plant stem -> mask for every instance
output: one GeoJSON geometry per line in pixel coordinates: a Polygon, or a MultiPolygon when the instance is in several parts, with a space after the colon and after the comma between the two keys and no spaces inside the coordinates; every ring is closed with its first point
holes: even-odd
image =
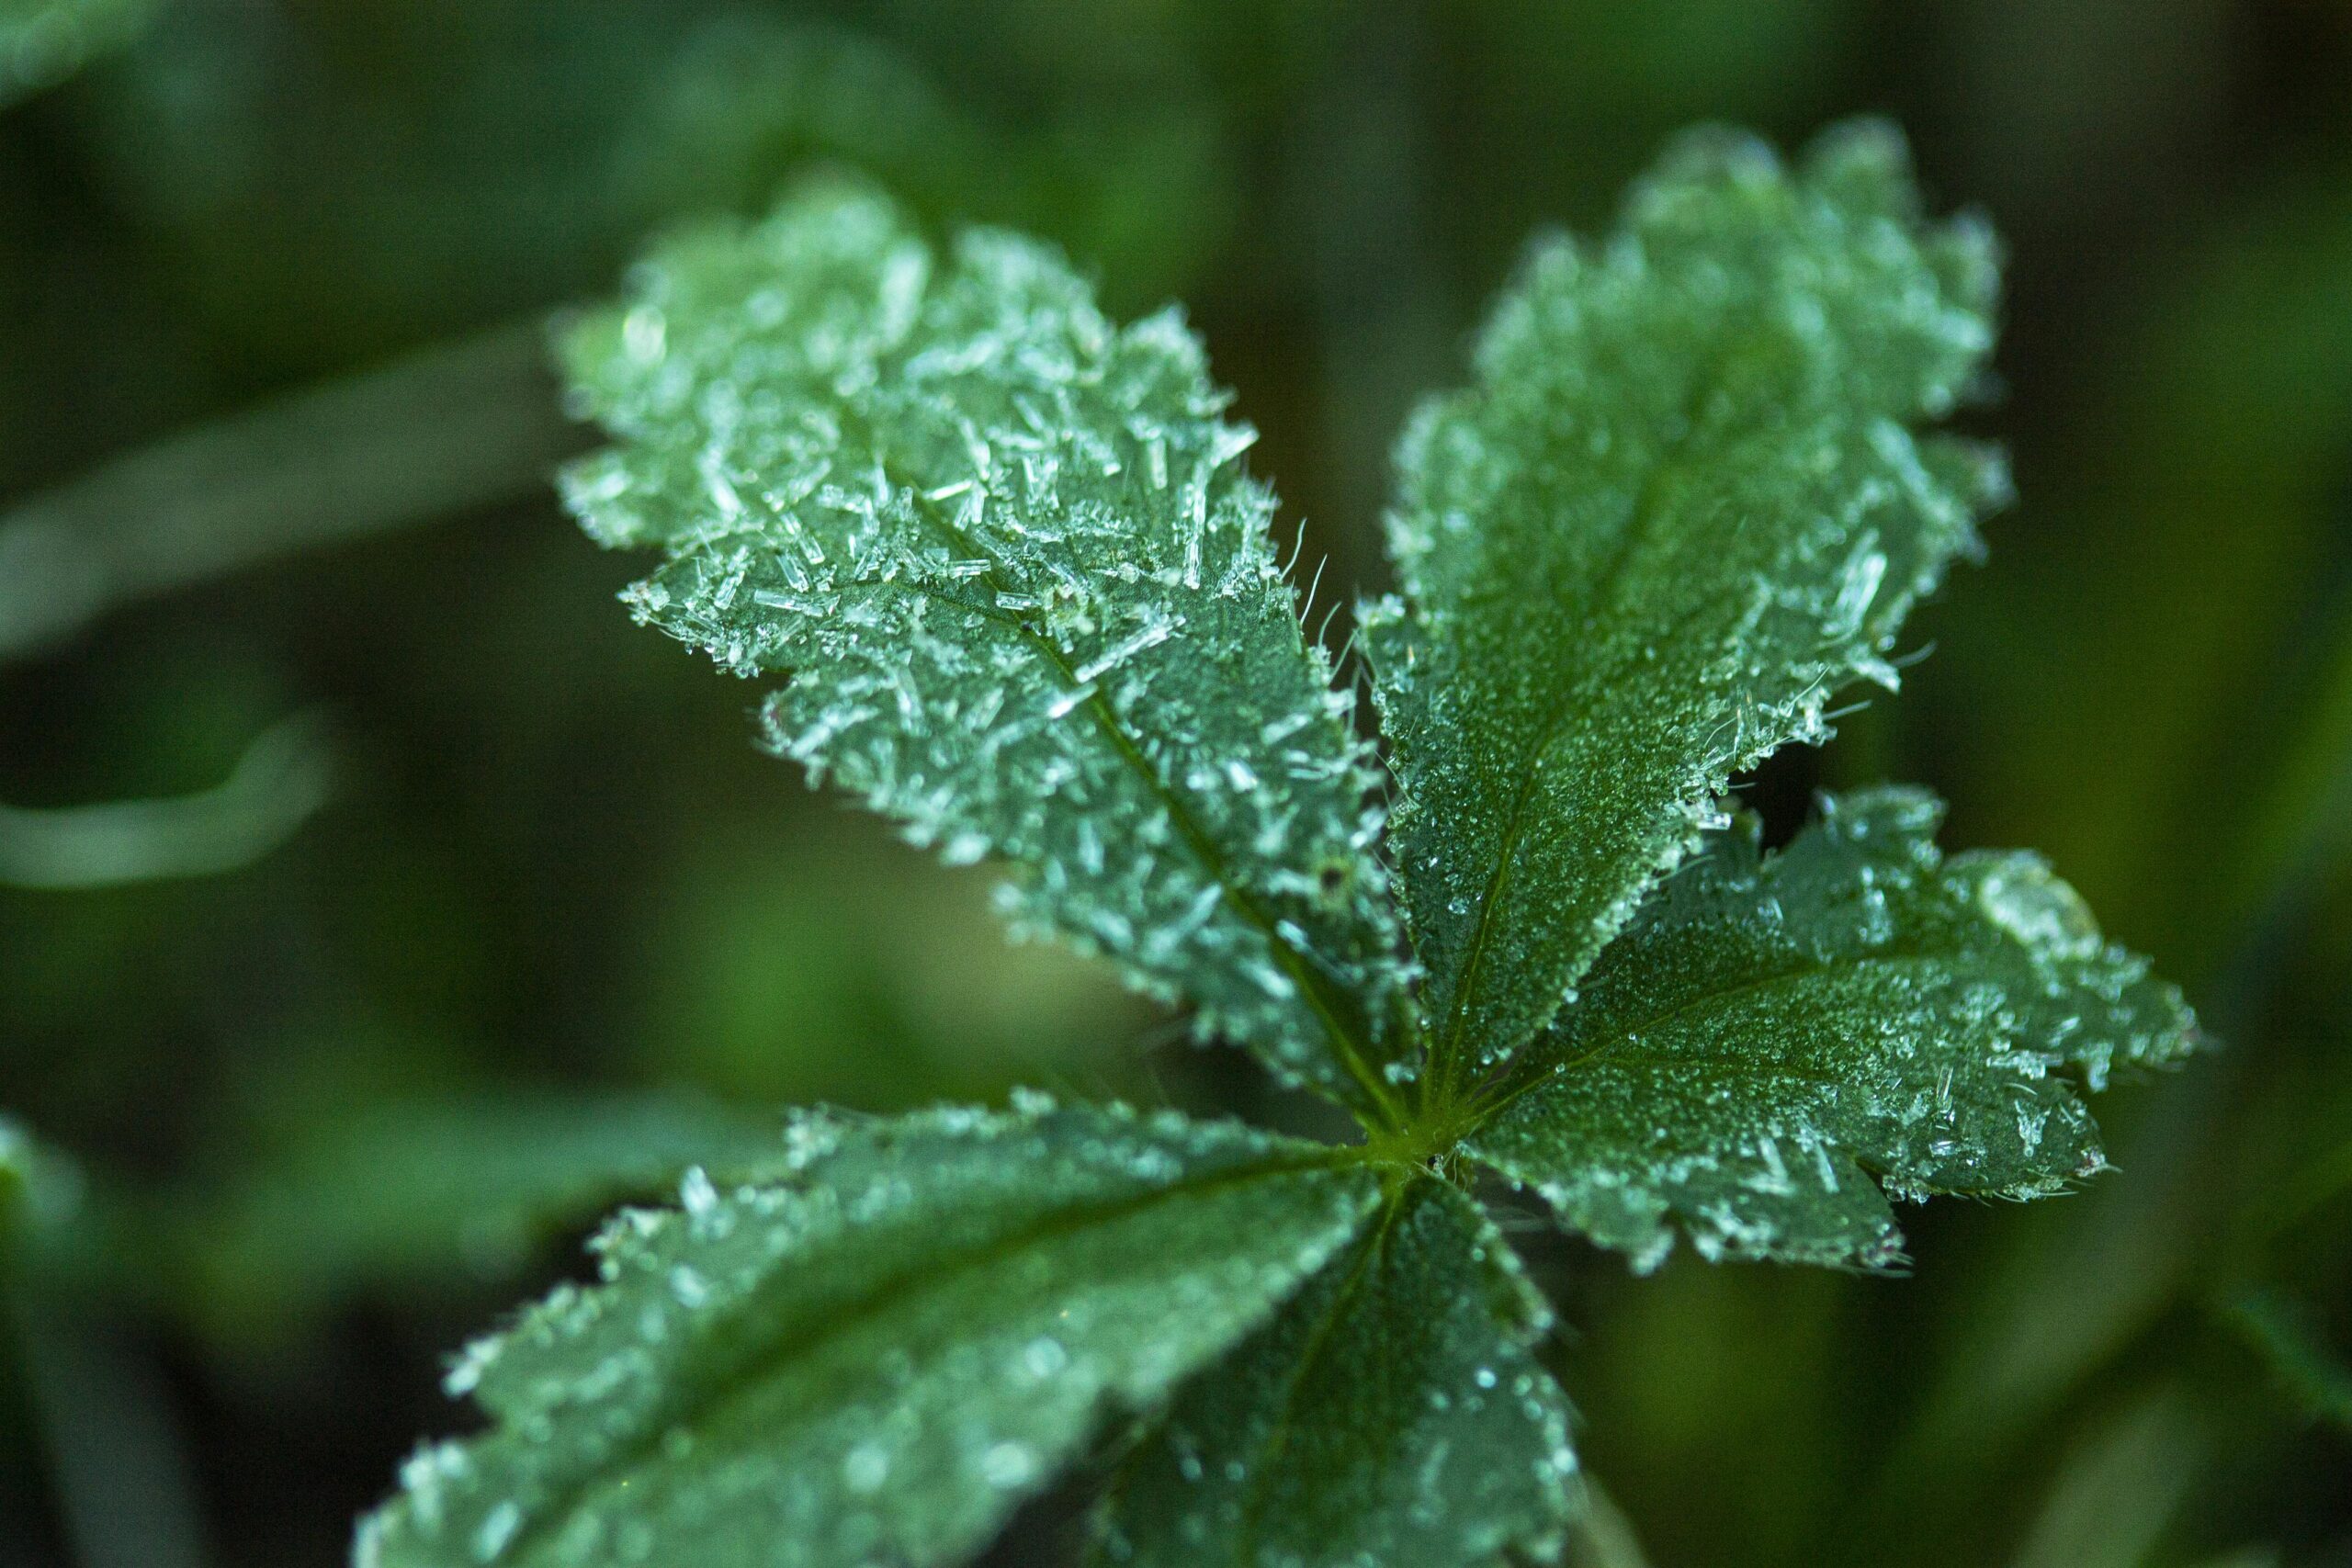
{"type": "Polygon", "coordinates": [[[280,722],[255,740],[225,781],[211,788],[179,797],[33,809],[0,803],[0,886],[51,890],[88,889],[219,874],[243,868],[274,851],[326,803],[332,782],[332,750],[322,716],[306,711],[280,722]]]}

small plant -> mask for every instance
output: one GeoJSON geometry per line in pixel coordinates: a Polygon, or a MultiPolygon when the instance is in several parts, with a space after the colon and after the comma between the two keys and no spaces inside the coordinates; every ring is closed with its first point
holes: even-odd
{"type": "Polygon", "coordinates": [[[1542,243],[1483,333],[1473,386],[1425,406],[1404,440],[1389,540],[1402,594],[1360,610],[1360,638],[1388,750],[1384,773],[1275,559],[1272,494],[1242,468],[1250,443],[1176,315],[1116,325],[1052,252],[1003,232],[966,233],[943,257],[882,197],[834,186],[796,195],[763,222],[687,233],[644,264],[626,304],[571,328],[563,353],[580,400],[620,443],[567,473],[567,499],[597,541],[661,552],[632,608],[741,675],[783,677],[759,720],[767,746],[856,795],[953,862],[999,861],[1014,923],[1080,944],[1362,1123],[1362,1141],[1333,1146],[1170,1113],[1019,1100],[1011,1111],[798,1118],[768,1168],[687,1176],[675,1208],[625,1212],[598,1239],[601,1282],[556,1292],[461,1357],[448,1382],[491,1417],[483,1435],[422,1450],[358,1539],[361,1564],[866,1565],[956,1562],[1091,1444],[1133,1429],[1093,1548],[1103,1563],[1476,1565],[1556,1552],[1577,1504],[1565,1397],[1530,1351],[1550,1316],[1471,1190],[1481,1167],[1539,1194],[1560,1222],[1652,1269],[1681,1234],[1703,1255],[1888,1269],[1903,1256],[1890,1198],[2049,1195],[2102,1168],[2084,1091],[2197,1043],[2180,996],[2101,937],[2077,897],[2030,854],[1939,854],[1936,803],[1906,788],[1838,796],[1783,850],[1719,804],[1734,775],[1784,743],[1826,737],[1831,702],[1857,679],[1893,686],[1892,639],[2004,487],[1993,453],[1923,428],[1972,392],[1991,344],[1996,263],[1984,227],[1922,222],[1899,140],[1869,125],[1832,133],[1793,170],[1737,136],[1691,137],[1642,183],[1607,241],[1542,243]]]}

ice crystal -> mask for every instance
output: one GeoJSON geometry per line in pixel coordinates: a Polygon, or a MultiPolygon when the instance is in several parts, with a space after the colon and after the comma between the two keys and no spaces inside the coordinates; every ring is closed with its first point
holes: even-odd
{"type": "Polygon", "coordinates": [[[1426,1177],[1399,1188],[1356,1243],[1332,1261],[1213,1377],[1195,1382],[1126,1469],[1105,1512],[1096,1559],[1102,1565],[1172,1568],[1212,1562],[1258,1568],[1355,1563],[1483,1568],[1511,1546],[1541,1552],[1567,1518],[1574,1470],[1564,1397],[1525,1347],[1551,1323],[1548,1310],[1521,1277],[1506,1243],[1466,1195],[1426,1177]]]}
{"type": "Polygon", "coordinates": [[[692,1181],[683,1208],[627,1213],[599,1238],[601,1283],[560,1290],[503,1333],[471,1348],[456,1381],[493,1419],[492,1430],[466,1444],[428,1447],[408,1463],[402,1496],[363,1526],[356,1560],[365,1568],[472,1563],[538,1568],[662,1562],[734,1568],[951,1562],[975,1547],[1116,1408],[1139,1409],[1257,1324],[1357,1228],[1378,1193],[1368,1171],[1336,1168],[1327,1151],[1232,1125],[1077,1108],[990,1115],[955,1111],[824,1129],[768,1174],[703,1199],[692,1181]]]}
{"type": "Polygon", "coordinates": [[[566,353],[588,406],[624,443],[571,471],[565,490],[589,531],[608,544],[660,547],[667,560],[630,595],[639,615],[747,675],[789,673],[763,718],[773,749],[854,791],[956,863],[995,856],[1013,868],[1017,914],[1116,959],[1151,990],[1196,1001],[1203,1028],[1246,1041],[1280,1072],[1366,1107],[1392,1099],[1393,1013],[1403,971],[1378,860],[1368,760],[1322,651],[1305,637],[1268,535],[1273,497],[1241,467],[1254,433],[1227,420],[1196,341],[1172,313],[1123,326],[1104,319],[1066,264],[1041,245],[1000,232],[967,233],[943,260],[880,197],[834,187],[803,193],[757,227],[715,229],[675,241],[640,268],[629,301],[573,331],[566,353]]]}
{"type": "Polygon", "coordinates": [[[1470,1141],[1477,1156],[1539,1190],[1568,1222],[1648,1268],[1666,1255],[1676,1219],[1704,1254],[1880,1267],[1897,1261],[1901,1239],[1885,1198],[1951,1193],[2033,1198],[2102,1168],[2099,1142],[2079,1089],[2102,1085],[2115,1064],[2164,1065],[2192,1046],[2195,1027],[2177,992],[2101,937],[2081,900],[2035,856],[1981,852],[1941,858],[1932,840],[1941,808],[1921,791],[1885,789],[1825,802],[1822,818],[1777,855],[1760,855],[1752,819],[1718,833],[1598,962],[1572,1006],[1522,1064],[1509,1109],[1470,1141]]]}
{"type": "Polygon", "coordinates": [[[1540,244],[1484,332],[1475,386],[1426,406],[1404,440],[1391,541],[1405,600],[1375,608],[1369,640],[1401,790],[1394,852],[1416,944],[1429,973],[1424,1005],[1447,1066],[1498,1060],[1539,1032],[1647,887],[1689,846],[1727,777],[1787,740],[1821,739],[1835,694],[1857,677],[1894,684],[1885,653],[1904,614],[1954,554],[1973,545],[1973,513],[1998,490],[1998,467],[1977,447],[1916,433],[1969,389],[1991,342],[1992,245],[1979,225],[1921,226],[1898,139],[1868,126],[1826,140],[1794,174],[1758,143],[1717,132],[1689,139],[1643,184],[1608,242],[1540,244]]]}

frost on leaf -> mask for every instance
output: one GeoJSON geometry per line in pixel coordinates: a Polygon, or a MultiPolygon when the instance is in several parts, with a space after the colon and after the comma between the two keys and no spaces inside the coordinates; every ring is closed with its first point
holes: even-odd
{"type": "Polygon", "coordinates": [[[2104,941],[2078,897],[2032,854],[1977,852],[1943,859],[1932,841],[1941,809],[1922,791],[1886,788],[1824,802],[1822,818],[1779,854],[1760,855],[1752,821],[1711,836],[1702,858],[1670,880],[1582,982],[1579,998],[1515,1069],[1518,1097],[1469,1146],[1509,1177],[1536,1187],[1566,1222],[1649,1269],[1666,1257],[1678,1221],[1703,1254],[1877,1268],[1899,1260],[1901,1239],[1886,1199],[1959,1193],[2025,1198],[2048,1194],[2102,1168],[2098,1134],[2077,1088],[2102,1088],[2117,1065],[2167,1065],[2196,1044],[2195,1022],[2176,989],[2149,976],[2145,962],[2104,941]]]}
{"type": "Polygon", "coordinates": [[[1556,1542],[1569,1506],[1573,1472],[1565,1395],[1525,1348],[1550,1325],[1550,1312],[1521,1275],[1506,1244],[1473,1201],[1457,1190],[1424,1177],[1401,1187],[1357,1242],[1331,1260],[1263,1330],[1187,1388],[1164,1423],[1128,1463],[1102,1515],[1097,1568],[1187,1568],[1206,1562],[1240,1568],[1351,1568],[1370,1563],[1430,1568],[1484,1568],[1510,1548],[1540,1553],[1556,1542]]]}
{"type": "Polygon", "coordinates": [[[772,748],[854,791],[953,861],[1007,861],[1015,913],[1114,958],[1148,989],[1197,1001],[1203,1028],[1246,1041],[1282,1074],[1377,1111],[1403,1070],[1388,1025],[1402,978],[1368,799],[1369,761],[1322,652],[1306,639],[1268,536],[1273,497],[1241,467],[1253,433],[1227,420],[1197,342],[1172,313],[1123,327],[1099,314],[1085,286],[1047,249],[1000,232],[968,233],[942,259],[878,197],[832,188],[793,197],[758,226],[717,228],[674,241],[639,269],[629,302],[575,329],[565,350],[581,397],[622,445],[571,469],[566,494],[588,530],[604,543],[660,548],[666,561],[630,592],[637,614],[746,675],[789,673],[763,720],[772,748]]]}
{"type": "Polygon", "coordinates": [[[1862,126],[1833,135],[1792,172],[1758,143],[1717,132],[1687,140],[1637,188],[1615,233],[1597,244],[1562,239],[1538,247],[1484,332],[1474,386],[1425,406],[1405,437],[1390,541],[1405,598],[1370,612],[1367,639],[1400,789],[1393,852],[1427,984],[1435,1052],[1452,1071],[1500,1059],[1540,1032],[1650,884],[1692,843],[1726,778],[1787,740],[1821,738],[1834,694],[1857,677],[1894,684],[1885,655],[1905,610],[1973,540],[1973,514],[1998,492],[1998,465],[1979,448],[1917,432],[1966,393],[1992,341],[1993,243],[1979,225],[1922,226],[1901,144],[1892,130],[1862,126]]]}
{"type": "Polygon", "coordinates": [[[404,1467],[402,1494],[361,1527],[358,1568],[584,1568],[651,1562],[709,1568],[842,1568],[960,1562],[1086,1441],[1107,1412],[1153,1404],[1177,1382],[1250,1331],[1352,1235],[1378,1199],[1375,1179],[1314,1146],[1174,1116],[1033,1107],[1010,1116],[949,1110],[882,1122],[804,1122],[792,1129],[790,1155],[755,1183],[725,1188],[691,1174],[675,1210],[625,1212],[600,1238],[601,1283],[558,1292],[459,1360],[449,1386],[472,1395],[494,1424],[481,1438],[424,1449],[404,1467]]]}

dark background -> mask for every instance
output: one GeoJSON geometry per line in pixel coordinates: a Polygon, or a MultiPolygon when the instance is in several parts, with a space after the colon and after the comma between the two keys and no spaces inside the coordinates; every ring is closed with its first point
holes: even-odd
{"type": "MultiPolygon", "coordinates": [[[[1331,592],[1375,588],[1387,446],[1417,392],[1460,378],[1465,334],[1532,229],[1604,224],[1621,185],[1683,123],[1730,118],[1789,143],[1850,112],[1889,114],[1909,130],[1934,204],[1985,209],[2012,248],[2000,401],[1971,421],[2012,446],[2022,499],[1905,639],[1928,657],[1822,751],[1776,759],[1749,795],[1783,832],[1816,785],[1916,779],[1953,801],[1950,843],[2040,846],[2122,938],[2188,986],[2225,1049],[2099,1102],[2120,1172],[2060,1202],[1916,1211],[1907,1280],[1678,1260],[1648,1280],[1528,1221],[1521,1236],[1567,1325],[1547,1354],[1584,1411],[1580,1450],[1658,1568],[1744,1564],[2289,1565],[2352,1563],[2352,3],[2201,0],[982,0],[755,6],[708,0],[0,0],[0,1105],[78,1168],[79,1209],[19,1248],[0,1365],[0,1566],[141,1568],[332,1563],[414,1438],[465,1421],[434,1388],[444,1354],[580,1259],[575,1242],[600,1208],[773,1134],[775,1105],[821,1098],[872,1111],[1042,1085],[1283,1117],[1238,1055],[1209,1053],[1077,960],[1001,942],[979,873],[945,873],[750,748],[747,689],[627,620],[612,595],[632,574],[565,523],[540,479],[574,446],[535,355],[533,317],[610,288],[646,234],[695,210],[758,207],[794,169],[825,159],[866,166],[934,222],[1012,221],[1063,243],[1123,312],[1186,300],[1331,592]],[[113,563],[83,615],[73,572],[26,542],[64,531],[113,563]],[[195,795],[158,818],[70,808],[195,795]]],[[[1054,1560],[1069,1500],[1027,1518],[1002,1562],[1054,1560]]]]}

